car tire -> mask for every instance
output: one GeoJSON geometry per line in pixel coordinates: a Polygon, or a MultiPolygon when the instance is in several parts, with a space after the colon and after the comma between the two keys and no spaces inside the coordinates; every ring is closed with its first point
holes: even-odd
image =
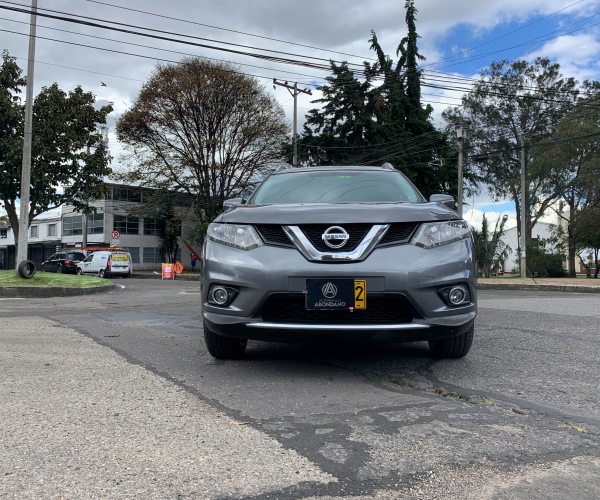
{"type": "Polygon", "coordinates": [[[105,279],[106,274],[104,269],[100,269],[100,271],[98,273],[98,277],[103,279],[104,277],[105,279]]]}
{"type": "Polygon", "coordinates": [[[17,268],[17,272],[19,276],[25,279],[30,279],[34,277],[36,270],[35,263],[30,260],[25,260],[20,263],[17,268]]]}
{"type": "Polygon", "coordinates": [[[60,274],[64,273],[64,269],[62,265],[60,264],[58,264],[56,269],[56,273],[60,274]]]}
{"type": "Polygon", "coordinates": [[[213,332],[204,324],[203,326],[205,342],[209,353],[215,358],[220,359],[238,359],[242,357],[245,351],[248,340],[222,336],[213,332]]]}
{"type": "Polygon", "coordinates": [[[444,358],[461,358],[467,355],[471,347],[474,335],[474,325],[472,325],[468,331],[459,336],[447,339],[439,340],[432,340],[428,341],[431,352],[437,357],[444,358]]]}
{"type": "Polygon", "coordinates": [[[122,275],[122,278],[128,278],[130,276],[129,272],[128,274],[122,275]]]}
{"type": "Polygon", "coordinates": [[[40,268],[41,271],[44,272],[46,271],[45,266],[43,263],[40,268]]]}
{"type": "Polygon", "coordinates": [[[77,275],[83,275],[83,272],[81,268],[77,268],[77,275]]]}

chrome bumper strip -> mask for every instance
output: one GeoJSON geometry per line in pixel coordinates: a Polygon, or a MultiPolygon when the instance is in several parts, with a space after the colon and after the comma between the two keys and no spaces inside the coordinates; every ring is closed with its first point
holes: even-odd
{"type": "Polygon", "coordinates": [[[426,329],[430,328],[430,325],[413,323],[399,324],[381,324],[359,325],[332,325],[328,324],[324,325],[314,324],[291,324],[281,323],[256,322],[245,325],[250,328],[276,329],[285,330],[348,330],[353,331],[376,330],[403,330],[426,329]]]}

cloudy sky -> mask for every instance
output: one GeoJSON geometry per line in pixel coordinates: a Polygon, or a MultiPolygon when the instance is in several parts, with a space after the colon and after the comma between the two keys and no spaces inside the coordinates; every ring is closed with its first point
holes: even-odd
{"type": "MultiPolygon", "coordinates": [[[[187,55],[200,56],[237,63],[242,71],[258,77],[283,105],[291,121],[293,99],[283,87],[272,88],[271,79],[300,83],[302,88],[323,83],[327,71],[295,65],[278,63],[239,53],[258,54],[326,64],[329,59],[360,64],[374,56],[369,50],[370,31],[374,29],[385,52],[393,56],[401,39],[406,35],[404,2],[400,0],[340,0],[291,2],[268,0],[174,0],[170,2],[149,0],[38,0],[38,9],[41,14],[102,25],[138,33],[132,34],[48,17],[38,17],[36,53],[35,86],[37,90],[54,82],[67,91],[78,85],[95,93],[99,101],[113,101],[115,110],[109,124],[112,132],[116,120],[130,105],[158,62],[177,62],[187,55]],[[169,38],[165,40],[141,36],[139,32],[169,38]],[[179,43],[175,39],[203,45],[199,46],[179,43]]],[[[422,65],[427,78],[436,79],[445,86],[451,76],[474,78],[493,60],[533,59],[545,55],[560,64],[564,75],[583,79],[600,79],[600,0],[415,0],[418,11],[417,30],[421,36],[420,51],[427,59],[422,65]]],[[[31,3],[26,0],[0,0],[0,46],[18,59],[19,66],[27,68],[29,14],[8,9],[28,9],[31,3]]],[[[445,107],[459,103],[463,91],[423,88],[423,99],[434,106],[436,121],[445,107]]],[[[484,194],[469,202],[475,209],[465,215],[475,223],[483,212],[496,215],[513,210],[512,204],[495,204],[484,194]]],[[[318,91],[313,91],[313,96],[301,95],[299,99],[299,128],[314,98],[318,97],[318,91]]],[[[120,149],[111,131],[111,152],[118,158],[120,149]]]]}

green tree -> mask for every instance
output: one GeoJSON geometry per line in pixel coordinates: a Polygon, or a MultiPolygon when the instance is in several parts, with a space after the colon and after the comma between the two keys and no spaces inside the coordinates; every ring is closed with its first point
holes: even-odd
{"type": "Polygon", "coordinates": [[[412,1],[406,1],[406,19],[408,34],[401,42],[396,52],[400,56],[396,64],[381,48],[375,32],[371,32],[370,47],[377,56],[376,63],[364,62],[362,70],[354,70],[346,63],[331,63],[332,75],[326,78],[327,83],[321,87],[322,97],[313,102],[323,104],[322,109],[313,109],[307,115],[303,134],[299,141],[300,161],[309,164],[354,164],[379,165],[389,162],[408,176],[426,196],[439,192],[456,193],[456,182],[457,174],[455,154],[450,150],[445,136],[436,130],[430,121],[431,107],[422,108],[420,98],[421,75],[417,62],[423,59],[417,48],[416,10],[412,1]]]}
{"type": "Polygon", "coordinates": [[[580,100],[578,106],[561,120],[554,135],[541,143],[532,163],[532,172],[545,182],[545,191],[550,199],[562,200],[557,214],[566,221],[566,244],[570,276],[575,277],[575,260],[579,245],[578,231],[575,230],[577,219],[585,208],[593,207],[600,198],[600,145],[597,136],[600,125],[600,100],[580,100]],[[562,209],[563,205],[568,209],[565,214],[562,209]]]}
{"type": "Polygon", "coordinates": [[[485,278],[489,278],[493,272],[500,270],[508,257],[509,251],[508,245],[501,240],[506,231],[505,226],[508,218],[505,214],[502,219],[498,219],[495,225],[494,230],[490,233],[487,217],[483,214],[482,228],[480,231],[473,228],[472,231],[478,268],[485,278]]]}
{"type": "Polygon", "coordinates": [[[531,240],[532,228],[548,208],[556,199],[549,195],[545,178],[530,169],[531,159],[530,149],[553,135],[559,122],[574,105],[577,97],[576,80],[562,77],[558,64],[552,64],[549,59],[539,58],[532,63],[524,61],[501,61],[492,63],[489,68],[482,71],[480,79],[469,93],[462,97],[462,109],[448,108],[442,116],[451,128],[462,115],[471,143],[470,157],[474,167],[485,180],[492,195],[497,199],[511,198],[514,202],[521,233],[520,220],[521,208],[525,207],[526,222],[524,230],[527,242],[531,240]],[[521,155],[521,141],[524,137],[528,149],[525,159],[526,181],[526,193],[521,193],[520,187],[521,155]]]}
{"type": "MultiPolygon", "coordinates": [[[[575,232],[578,244],[578,252],[581,259],[581,253],[589,251],[592,257],[592,261],[594,268],[594,278],[598,278],[600,267],[599,257],[600,251],[600,204],[588,207],[580,211],[576,219],[573,230],[575,232]]],[[[581,260],[585,263],[585,258],[581,260]]]]}
{"type": "Polygon", "coordinates": [[[226,63],[217,63],[195,58],[183,60],[180,64],[159,65],[146,83],[132,106],[120,119],[117,125],[118,138],[130,153],[131,163],[122,180],[129,182],[139,182],[150,187],[167,186],[169,190],[189,194],[194,200],[199,223],[216,215],[225,199],[238,196],[256,182],[261,172],[283,157],[282,145],[289,130],[282,108],[255,79],[239,72],[236,67],[226,63]]]}
{"type": "MultiPolygon", "coordinates": [[[[112,105],[94,109],[95,96],[77,87],[68,93],[60,89],[56,83],[48,87],[44,87],[34,100],[33,109],[32,150],[29,225],[34,217],[46,211],[60,207],[63,203],[70,203],[81,210],[86,205],[82,200],[100,197],[106,192],[102,177],[111,173],[109,165],[110,157],[101,136],[97,131],[97,125],[106,123],[106,117],[112,110],[112,105]]],[[[0,196],[17,241],[19,236],[18,209],[15,201],[20,198],[24,120],[24,106],[19,97],[26,82],[14,58],[4,51],[2,67],[0,71],[0,167],[2,174],[0,178],[0,196]]]]}

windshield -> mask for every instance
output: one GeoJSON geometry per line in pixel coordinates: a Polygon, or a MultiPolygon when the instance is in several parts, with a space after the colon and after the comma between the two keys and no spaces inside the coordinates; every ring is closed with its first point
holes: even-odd
{"type": "Polygon", "coordinates": [[[396,172],[368,171],[323,171],[287,173],[271,176],[258,189],[251,202],[257,204],[327,203],[374,203],[419,202],[420,198],[417,192],[403,176],[396,172]]]}

